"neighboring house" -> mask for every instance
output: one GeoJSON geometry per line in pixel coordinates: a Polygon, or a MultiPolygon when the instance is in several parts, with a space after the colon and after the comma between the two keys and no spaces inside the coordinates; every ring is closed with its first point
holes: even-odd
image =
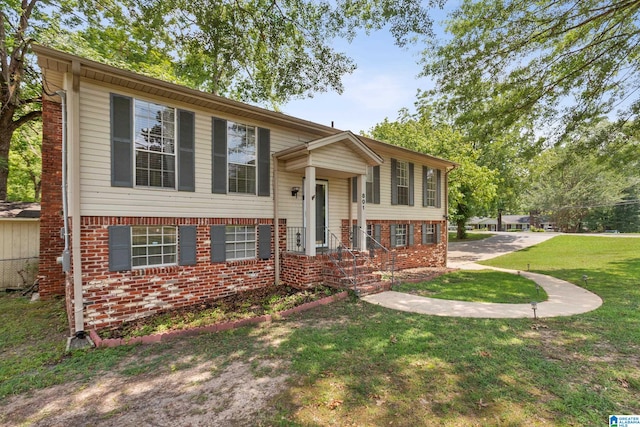
{"type": "Polygon", "coordinates": [[[504,231],[513,230],[520,230],[524,231],[529,230],[530,226],[530,215],[502,215],[502,226],[504,231]]]}
{"type": "Polygon", "coordinates": [[[394,255],[396,269],[446,265],[447,175],[455,163],[325,126],[115,68],[40,46],[33,46],[44,77],[43,122],[43,182],[41,232],[40,293],[43,298],[66,293],[69,313],[73,313],[72,331],[108,327],[171,308],[186,306],[275,283],[303,287],[330,281],[336,269],[327,268],[336,253],[347,259],[358,250],[364,255],[374,248],[373,264],[388,250],[394,255]],[[63,206],[63,179],[68,190],[68,207],[63,206]],[[68,177],[62,173],[62,153],[66,153],[68,177]],[[68,219],[67,244],[61,233],[68,219]]]}
{"type": "Polygon", "coordinates": [[[497,231],[497,220],[492,218],[482,217],[472,217],[467,221],[467,225],[472,227],[473,229],[478,230],[497,231]]]}
{"type": "Polygon", "coordinates": [[[40,207],[39,203],[21,202],[0,202],[0,289],[13,288],[22,288],[31,286],[34,282],[38,268],[39,238],[39,225],[40,207]]]}

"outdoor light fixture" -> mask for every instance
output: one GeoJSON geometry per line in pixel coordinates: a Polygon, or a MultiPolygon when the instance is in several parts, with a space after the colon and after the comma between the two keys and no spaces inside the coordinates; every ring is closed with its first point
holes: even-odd
{"type": "Polygon", "coordinates": [[[538,320],[537,319],[537,315],[536,313],[537,307],[537,302],[533,301],[535,302],[531,302],[531,306],[534,314],[534,319],[538,320]]]}
{"type": "Polygon", "coordinates": [[[583,282],[584,280],[585,287],[588,283],[586,282],[588,281],[588,277],[587,275],[583,275],[582,278],[583,282]]]}
{"type": "Polygon", "coordinates": [[[291,188],[291,195],[296,197],[297,199],[297,195],[300,189],[299,187],[295,187],[295,186],[291,188]]]}

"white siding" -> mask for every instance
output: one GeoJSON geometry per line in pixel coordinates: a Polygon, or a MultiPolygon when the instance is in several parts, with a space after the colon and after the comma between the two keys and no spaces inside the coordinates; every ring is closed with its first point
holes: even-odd
{"type": "Polygon", "coordinates": [[[366,169],[367,165],[360,155],[350,148],[344,143],[337,143],[317,149],[312,151],[312,164],[316,167],[329,169],[356,174],[366,174],[366,169]]]}
{"type": "MultiPolygon", "coordinates": [[[[381,166],[380,175],[380,204],[367,204],[367,219],[372,220],[376,219],[381,220],[389,219],[406,220],[443,220],[446,214],[445,197],[445,171],[441,170],[440,193],[442,208],[428,207],[423,207],[423,174],[422,165],[434,168],[439,166],[422,163],[417,163],[415,159],[410,159],[399,157],[393,157],[399,160],[414,162],[414,205],[412,206],[391,204],[391,157],[384,156],[384,162],[381,166]]],[[[356,205],[354,202],[352,214],[354,220],[356,216],[356,205]]]]}
{"type": "MultiPolygon", "coordinates": [[[[273,216],[273,197],[261,197],[250,195],[223,195],[211,193],[211,119],[215,112],[194,109],[188,105],[169,105],[195,112],[195,174],[196,192],[181,192],[174,190],[111,187],[110,172],[110,92],[109,88],[83,82],[81,86],[80,108],[81,204],[81,215],[112,216],[223,217],[235,217],[252,218],[273,216]]],[[[310,139],[308,135],[295,134],[271,127],[271,153],[276,152],[310,139]]],[[[155,99],[116,89],[112,91],[122,94],[163,103],[163,99],[155,99]]],[[[238,118],[218,116],[259,127],[261,123],[250,123],[238,118]]]]}

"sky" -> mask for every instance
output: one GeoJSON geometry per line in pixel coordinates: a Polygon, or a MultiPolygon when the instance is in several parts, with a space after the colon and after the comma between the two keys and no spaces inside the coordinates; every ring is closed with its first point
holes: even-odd
{"type": "MultiPolygon", "coordinates": [[[[331,126],[332,121],[337,129],[360,133],[369,131],[372,127],[388,118],[393,122],[398,116],[398,111],[404,107],[412,111],[418,90],[433,89],[433,84],[429,78],[417,77],[422,70],[419,63],[422,46],[416,45],[400,48],[394,44],[394,39],[388,31],[381,30],[368,35],[360,33],[352,43],[336,40],[335,47],[352,58],[358,67],[352,74],[344,76],[343,81],[344,90],[342,94],[332,92],[316,94],[313,98],[292,101],[282,107],[282,112],[289,115],[325,125],[331,126]]],[[[439,23],[444,19],[446,12],[438,10],[431,14],[434,20],[434,29],[437,35],[444,34],[439,23]]]]}

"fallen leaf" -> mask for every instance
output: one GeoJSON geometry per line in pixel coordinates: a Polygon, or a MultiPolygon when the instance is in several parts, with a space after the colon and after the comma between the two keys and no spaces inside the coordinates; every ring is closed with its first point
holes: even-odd
{"type": "Polygon", "coordinates": [[[481,409],[488,406],[488,404],[483,402],[483,401],[482,397],[477,403],[479,409],[481,409]]]}
{"type": "Polygon", "coordinates": [[[623,378],[617,378],[617,380],[624,389],[625,387],[625,389],[629,387],[629,383],[623,378]]]}
{"type": "Polygon", "coordinates": [[[390,340],[390,342],[395,344],[396,342],[397,344],[397,337],[396,339],[395,335],[391,335],[390,340]]]}
{"type": "Polygon", "coordinates": [[[333,400],[329,402],[327,406],[330,408],[328,409],[334,410],[340,406],[343,402],[342,400],[334,399],[333,400]]]}

